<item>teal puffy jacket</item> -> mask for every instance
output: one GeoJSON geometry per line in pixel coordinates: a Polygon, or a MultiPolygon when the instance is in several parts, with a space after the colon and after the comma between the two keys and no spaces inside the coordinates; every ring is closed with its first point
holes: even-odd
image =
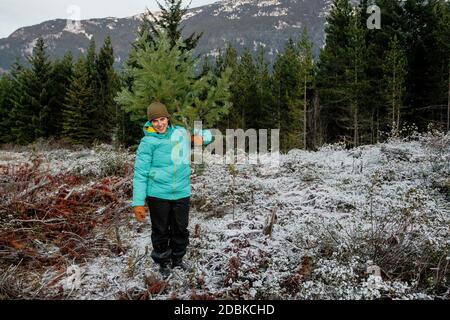
{"type": "MultiPolygon", "coordinates": [[[[169,125],[165,133],[159,135],[148,120],[143,128],[145,136],[141,140],[137,151],[134,168],[133,191],[133,195],[132,206],[144,206],[146,197],[148,196],[171,200],[175,200],[187,197],[191,195],[190,181],[190,149],[191,145],[190,136],[185,128],[178,126],[169,125]]],[[[212,133],[208,130],[194,131],[194,135],[202,136],[204,145],[209,144],[212,140],[212,133]]]]}

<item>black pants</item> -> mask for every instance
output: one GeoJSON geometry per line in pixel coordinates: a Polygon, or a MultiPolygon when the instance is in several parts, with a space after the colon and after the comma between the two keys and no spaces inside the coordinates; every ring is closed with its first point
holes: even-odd
{"type": "Polygon", "coordinates": [[[153,248],[151,256],[156,263],[163,264],[182,259],[186,252],[189,241],[189,231],[187,230],[189,218],[190,197],[174,200],[168,200],[152,197],[147,197],[146,201],[149,208],[150,216],[152,227],[152,233],[151,237],[153,248]]]}

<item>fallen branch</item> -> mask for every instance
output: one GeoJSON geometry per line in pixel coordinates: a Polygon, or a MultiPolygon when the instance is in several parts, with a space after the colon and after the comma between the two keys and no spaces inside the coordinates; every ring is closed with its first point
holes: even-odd
{"type": "Polygon", "coordinates": [[[44,220],[34,219],[25,220],[21,219],[14,219],[9,222],[13,223],[15,222],[28,223],[32,223],[34,222],[46,224],[58,224],[53,222],[55,221],[59,221],[65,223],[67,223],[66,219],[60,218],[55,218],[53,219],[44,220]]]}

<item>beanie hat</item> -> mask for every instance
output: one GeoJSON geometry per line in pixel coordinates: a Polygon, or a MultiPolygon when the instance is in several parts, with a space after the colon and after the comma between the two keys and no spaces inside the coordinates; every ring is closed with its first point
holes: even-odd
{"type": "Polygon", "coordinates": [[[157,118],[164,117],[170,118],[170,114],[169,114],[165,105],[159,102],[152,102],[147,109],[147,114],[149,122],[150,121],[157,118]]]}

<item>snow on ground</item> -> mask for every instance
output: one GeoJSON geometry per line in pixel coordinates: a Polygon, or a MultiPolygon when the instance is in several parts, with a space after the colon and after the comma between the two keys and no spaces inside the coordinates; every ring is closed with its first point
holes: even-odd
{"type": "MultiPolygon", "coordinates": [[[[160,281],[156,266],[150,258],[151,246],[150,221],[139,225],[130,212],[125,212],[119,228],[122,245],[126,250],[118,255],[110,252],[72,264],[78,275],[73,276],[51,268],[30,272],[29,277],[42,284],[38,296],[50,298],[57,295],[71,299],[210,299],[376,299],[380,298],[413,299],[449,298],[450,246],[450,136],[427,134],[403,140],[392,139],[385,143],[347,150],[338,144],[325,146],[316,151],[293,150],[281,156],[279,166],[274,168],[267,165],[230,165],[215,164],[193,165],[190,222],[190,243],[186,261],[192,268],[190,272],[174,271],[166,283],[160,281]]],[[[132,161],[134,154],[121,153],[111,157],[111,150],[104,146],[95,150],[68,151],[63,149],[42,153],[52,173],[68,172],[95,177],[107,175],[111,162],[132,161]]],[[[0,151],[0,165],[23,161],[30,158],[30,153],[0,151]]]]}

